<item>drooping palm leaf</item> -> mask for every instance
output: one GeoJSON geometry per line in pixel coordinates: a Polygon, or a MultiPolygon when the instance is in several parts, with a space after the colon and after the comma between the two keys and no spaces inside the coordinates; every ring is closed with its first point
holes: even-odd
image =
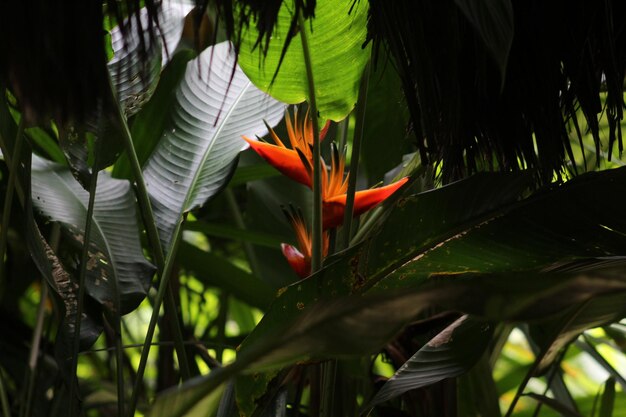
{"type": "Polygon", "coordinates": [[[225,185],[233,162],[245,143],[241,136],[263,135],[268,131],[262,121],[266,120],[271,127],[283,118],[284,105],[255,88],[238,67],[234,67],[234,56],[230,43],[225,42],[209,48],[188,64],[185,76],[177,90],[171,125],[167,130],[144,167],[144,175],[153,204],[160,235],[164,248],[169,248],[174,231],[184,213],[202,205],[225,185]]]}
{"type": "MultiPolygon", "coordinates": [[[[112,179],[106,172],[100,172],[94,212],[94,226],[91,237],[86,283],[87,293],[109,311],[115,311],[116,305],[120,306],[119,314],[125,314],[136,308],[146,295],[155,269],[144,257],[139,238],[139,229],[137,224],[134,197],[128,181],[112,179]],[[118,285],[112,284],[114,279],[118,285]]],[[[82,245],[89,195],[73,177],[68,169],[34,156],[32,172],[32,190],[34,207],[44,216],[61,223],[78,245],[82,245]]]]}
{"type": "Polygon", "coordinates": [[[599,93],[606,88],[606,111],[609,121],[609,152],[614,143],[621,143],[620,122],[623,111],[623,82],[626,66],[624,8],[623,2],[614,0],[602,2],[590,0],[544,2],[540,0],[526,1],[495,0],[476,3],[458,0],[437,2],[405,0],[391,2],[370,0],[369,36],[378,45],[386,48],[403,81],[404,92],[411,115],[416,141],[425,162],[429,160],[443,164],[443,178],[449,181],[484,168],[511,170],[526,166],[538,169],[542,182],[546,183],[561,172],[566,155],[573,159],[569,135],[579,136],[585,130],[584,124],[577,130],[571,125],[580,109],[598,146],[600,137],[597,119],[603,108],[599,93]]]}

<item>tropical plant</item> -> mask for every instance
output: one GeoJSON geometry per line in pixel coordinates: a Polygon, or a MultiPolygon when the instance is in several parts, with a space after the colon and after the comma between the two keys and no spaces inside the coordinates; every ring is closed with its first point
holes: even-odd
{"type": "Polygon", "coordinates": [[[28,66],[26,50],[34,38],[16,36],[27,15],[22,6],[0,5],[0,32],[13,42],[0,48],[0,128],[2,207],[0,285],[0,409],[2,415],[282,416],[479,416],[622,415],[624,407],[625,318],[626,172],[611,150],[621,142],[626,45],[620,1],[582,1],[573,6],[532,1],[318,1],[156,2],[131,0],[55,7],[33,1],[33,19],[64,15],[65,9],[89,35],[69,46],[74,29],[53,27],[49,43],[34,50],[35,66],[28,66]],[[75,48],[87,48],[88,71],[76,71],[75,48]],[[41,69],[56,62],[51,79],[39,78],[41,69]],[[554,16],[568,16],[569,24],[554,21],[554,16]]]}

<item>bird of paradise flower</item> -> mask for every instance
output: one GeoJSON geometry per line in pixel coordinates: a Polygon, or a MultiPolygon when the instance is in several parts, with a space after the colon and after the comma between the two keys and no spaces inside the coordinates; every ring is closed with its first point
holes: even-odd
{"type": "MultiPolygon", "coordinates": [[[[291,148],[287,147],[272,128],[268,126],[269,134],[275,144],[250,139],[244,136],[243,138],[255,152],[284,175],[312,189],[313,179],[313,132],[312,123],[308,111],[301,122],[298,118],[298,113],[295,109],[292,121],[288,111],[285,117],[286,127],[291,148]]],[[[345,173],[345,156],[331,143],[331,164],[328,168],[322,159],[321,183],[322,197],[322,226],[324,231],[340,226],[343,221],[346,208],[349,173],[345,173]]],[[[284,211],[295,232],[298,247],[282,243],[282,251],[293,270],[302,278],[309,276],[311,272],[311,237],[301,212],[292,209],[284,211]]],[[[408,181],[408,176],[389,185],[355,192],[353,211],[353,216],[357,217],[378,205],[388,198],[408,181]]],[[[328,255],[328,232],[324,232],[324,256],[328,255]]],[[[329,123],[326,124],[320,133],[320,140],[324,139],[328,131],[329,123]]]]}

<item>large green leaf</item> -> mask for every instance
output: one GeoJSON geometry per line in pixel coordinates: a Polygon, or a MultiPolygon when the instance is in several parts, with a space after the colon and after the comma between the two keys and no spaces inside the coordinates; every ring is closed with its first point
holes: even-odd
{"type": "MultiPolygon", "coordinates": [[[[523,199],[528,178],[522,175],[483,174],[440,189],[401,199],[379,232],[364,242],[328,259],[324,268],[309,278],[284,289],[255,329],[241,347],[236,363],[194,386],[195,395],[202,396],[234,372],[272,369],[303,360],[366,354],[379,349],[403,326],[429,307],[461,311],[491,320],[538,320],[552,317],[595,296],[623,294],[626,289],[621,261],[626,249],[626,220],[622,215],[622,208],[626,201],[626,170],[621,169],[586,175],[523,199]],[[581,259],[587,260],[586,269],[555,270],[553,266],[581,259]],[[617,262],[606,262],[607,257],[617,262]]],[[[165,395],[157,404],[172,398],[165,395]]]]}
{"type": "Polygon", "coordinates": [[[230,43],[225,42],[209,48],[194,60],[188,63],[185,77],[177,89],[171,127],[167,130],[144,167],[144,175],[152,201],[161,239],[165,248],[169,248],[175,230],[184,213],[202,205],[226,184],[234,160],[245,143],[240,136],[245,135],[252,137],[268,133],[263,120],[273,126],[283,118],[284,105],[255,88],[235,63],[235,57],[230,43]]]}
{"type": "MultiPolygon", "coordinates": [[[[55,300],[59,315],[58,330],[54,339],[55,346],[54,350],[57,364],[61,375],[67,384],[76,377],[72,366],[72,359],[76,352],[74,348],[75,334],[75,325],[80,319],[80,325],[79,343],[82,348],[87,348],[93,344],[101,333],[103,328],[101,308],[91,299],[86,299],[82,316],[78,317],[78,297],[79,289],[71,275],[66,269],[53,249],[43,236],[35,219],[31,186],[31,182],[24,183],[25,196],[26,240],[32,260],[46,282],[52,290],[51,297],[55,300]]],[[[34,155],[29,152],[24,155],[23,162],[26,167],[31,167],[31,159],[34,155]]],[[[72,403],[69,407],[75,407],[72,403]]]]}
{"type": "MultiPolygon", "coordinates": [[[[125,314],[135,309],[147,294],[154,268],[144,257],[139,238],[139,229],[136,219],[135,202],[131,187],[127,181],[112,179],[108,173],[100,172],[98,180],[87,270],[86,287],[89,294],[107,309],[114,312],[119,298],[120,314],[125,314]],[[117,294],[114,290],[112,279],[117,281],[117,294]]],[[[32,197],[34,206],[43,216],[61,223],[78,245],[82,245],[84,233],[89,195],[73,177],[68,169],[40,158],[33,156],[32,171],[32,197]]]]}
{"type": "MultiPolygon", "coordinates": [[[[334,0],[321,0],[316,3],[314,18],[306,22],[305,28],[298,28],[307,32],[313,72],[317,105],[321,118],[338,121],[344,118],[353,108],[357,100],[359,84],[365,65],[369,59],[370,47],[362,48],[366,38],[366,28],[368,3],[363,1],[357,2],[334,0]]],[[[244,33],[239,55],[239,62],[246,75],[260,88],[279,100],[292,104],[300,103],[308,99],[309,95],[306,70],[299,33],[293,38],[281,62],[284,43],[287,37],[295,8],[292,2],[285,1],[279,10],[276,27],[264,59],[256,43],[258,32],[252,28],[244,33]],[[280,64],[279,72],[274,77],[280,64]]]]}
{"type": "MultiPolygon", "coordinates": [[[[545,305],[541,314],[554,314],[565,306],[570,306],[578,300],[613,291],[626,292],[626,281],[620,271],[599,271],[593,275],[532,274],[525,276],[525,286],[498,285],[504,278],[500,275],[470,275],[461,280],[457,275],[446,276],[412,291],[390,291],[385,294],[373,294],[344,296],[329,300],[312,300],[310,305],[304,304],[308,282],[315,282],[319,295],[327,285],[312,277],[293,286],[278,298],[262,322],[262,337],[254,337],[240,348],[237,360],[232,364],[214,371],[207,377],[195,378],[178,389],[169,390],[158,398],[153,407],[154,415],[158,415],[181,416],[202,398],[237,373],[263,371],[303,360],[336,357],[340,358],[373,353],[383,345],[405,324],[427,309],[434,307],[453,309],[460,308],[471,313],[479,313],[489,320],[526,320],[537,317],[536,305],[545,305]],[[557,298],[562,299],[560,303],[552,303],[557,298]],[[278,318],[277,311],[285,314],[278,318]]],[[[253,333],[259,335],[258,328],[253,333]]]]}
{"type": "MultiPolygon", "coordinates": [[[[169,122],[176,95],[176,88],[184,76],[188,61],[197,56],[193,50],[182,50],[174,55],[162,72],[155,90],[151,98],[129,122],[131,123],[130,130],[133,143],[139,162],[143,165],[150,155],[161,137],[166,126],[169,122]]],[[[115,164],[112,173],[114,177],[130,179],[132,175],[131,167],[127,154],[122,154],[115,164]]]]}
{"type": "Polygon", "coordinates": [[[368,406],[370,408],[396,397],[410,390],[420,388],[440,381],[444,379],[460,376],[469,370],[478,361],[490,342],[493,331],[492,325],[482,320],[478,320],[468,316],[462,316],[426,344],[417,352],[385,383],[372,400],[368,406]]]}

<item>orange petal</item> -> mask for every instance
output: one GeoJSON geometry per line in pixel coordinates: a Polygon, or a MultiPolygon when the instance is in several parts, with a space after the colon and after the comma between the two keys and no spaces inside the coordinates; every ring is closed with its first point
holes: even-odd
{"type": "Polygon", "coordinates": [[[271,165],[283,174],[298,182],[311,187],[311,181],[307,171],[303,165],[301,160],[296,151],[243,137],[250,146],[260,156],[264,159],[271,165]]]}
{"type": "MultiPolygon", "coordinates": [[[[408,181],[408,176],[396,182],[383,187],[359,191],[355,193],[355,197],[353,213],[355,217],[371,209],[389,197],[403,185],[408,181]]],[[[323,200],[323,228],[326,229],[339,226],[343,221],[347,196],[346,194],[342,194],[323,200]]]]}
{"type": "Polygon", "coordinates": [[[310,260],[308,261],[300,251],[296,248],[294,246],[283,243],[281,246],[282,252],[285,257],[293,270],[294,270],[299,277],[304,278],[310,275],[310,260]]]}

